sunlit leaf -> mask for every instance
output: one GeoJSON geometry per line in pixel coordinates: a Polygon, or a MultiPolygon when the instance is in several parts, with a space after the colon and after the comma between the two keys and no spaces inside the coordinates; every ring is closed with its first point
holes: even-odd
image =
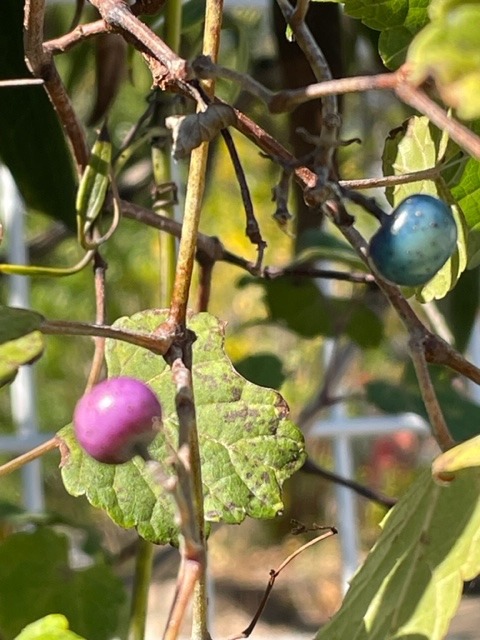
{"type": "Polygon", "coordinates": [[[443,11],[433,14],[437,17],[417,35],[411,44],[407,57],[412,82],[419,83],[432,76],[445,103],[455,108],[460,118],[470,120],[480,116],[480,94],[477,89],[480,84],[480,31],[478,27],[480,20],[480,2],[468,4],[450,3],[449,11],[445,5],[443,11]]]}
{"type": "Polygon", "coordinates": [[[12,381],[15,377],[20,366],[31,363],[37,359],[42,353],[44,346],[42,333],[35,331],[16,339],[4,342],[0,346],[0,386],[12,381]]]}
{"type": "Polygon", "coordinates": [[[14,640],[83,640],[80,636],[70,630],[68,620],[62,614],[51,614],[26,626],[14,640]]]}
{"type": "MultiPolygon", "coordinates": [[[[238,524],[247,516],[258,518],[272,518],[283,510],[281,487],[283,482],[303,464],[304,448],[301,433],[288,418],[288,407],[280,395],[271,389],[262,388],[247,381],[234,370],[223,349],[223,326],[213,317],[206,313],[190,317],[189,327],[197,336],[193,349],[193,376],[202,464],[206,519],[238,524]]],[[[111,518],[123,527],[136,527],[142,536],[157,543],[176,542],[177,530],[171,498],[155,481],[140,458],[123,465],[103,465],[90,458],[77,445],[70,426],[58,433],[64,445],[62,476],[67,490],[74,495],[85,495],[92,504],[107,511],[111,518]]],[[[171,474],[170,455],[177,442],[177,421],[171,372],[164,359],[125,343],[110,341],[106,349],[109,376],[126,375],[145,381],[157,392],[164,410],[164,429],[152,445],[151,455],[165,465],[165,474],[171,474]]],[[[129,330],[153,331],[166,317],[163,312],[147,311],[119,321],[114,325],[129,330]]]]}
{"type": "MultiPolygon", "coordinates": [[[[470,158],[467,163],[458,184],[452,187],[452,193],[462,210],[468,229],[468,242],[467,246],[468,258],[468,268],[474,268],[480,264],[480,162],[478,159],[470,158]]],[[[480,133],[480,121],[477,120],[472,126],[472,130],[479,135],[480,133]]]]}
{"type": "Polygon", "coordinates": [[[432,465],[432,472],[435,478],[441,477],[442,474],[449,474],[464,469],[474,467],[480,467],[480,436],[477,436],[460,444],[445,452],[436,458],[432,465]]]}
{"type": "Polygon", "coordinates": [[[361,568],[354,578],[340,610],[317,634],[316,640],[344,640],[349,637],[358,640],[384,640],[388,638],[443,640],[460,601],[464,580],[472,579],[480,573],[480,555],[478,551],[478,532],[480,528],[480,468],[474,468],[459,472],[449,486],[440,486],[434,482],[429,471],[422,474],[384,520],[382,534],[361,568]]]}

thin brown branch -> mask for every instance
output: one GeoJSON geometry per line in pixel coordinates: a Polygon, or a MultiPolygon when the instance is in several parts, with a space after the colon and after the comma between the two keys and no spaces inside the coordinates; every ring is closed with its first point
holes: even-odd
{"type": "MultiPolygon", "coordinates": [[[[300,5],[298,11],[292,8],[288,0],[276,0],[287,22],[291,27],[297,43],[302,50],[316,78],[319,82],[332,80],[332,75],[330,69],[323,53],[312,35],[303,18],[306,12],[306,6],[300,5]]],[[[322,116],[322,128],[319,141],[316,146],[314,164],[319,185],[323,186],[328,180],[335,150],[337,144],[338,132],[341,125],[341,120],[338,113],[338,107],[336,95],[332,94],[324,97],[321,104],[322,116]]]]}
{"type": "Polygon", "coordinates": [[[303,103],[325,97],[331,95],[338,95],[347,93],[377,90],[393,89],[396,85],[398,81],[398,77],[397,73],[388,73],[366,76],[359,76],[336,79],[332,79],[310,85],[301,89],[284,90],[272,95],[268,103],[269,110],[273,113],[278,113],[292,110],[303,103]]]}
{"type": "Polygon", "coordinates": [[[411,331],[409,344],[410,348],[410,352],[423,400],[429,419],[433,434],[441,449],[445,451],[453,447],[455,443],[450,433],[447,425],[432,382],[428,369],[424,351],[423,335],[418,335],[411,331]]]}
{"type": "Polygon", "coordinates": [[[53,39],[46,41],[43,46],[45,53],[55,55],[67,52],[77,44],[95,36],[109,32],[108,26],[104,20],[99,20],[86,24],[80,25],[68,33],[53,39]]]}
{"type": "Polygon", "coordinates": [[[375,178],[370,178],[347,180],[340,180],[339,185],[347,189],[355,189],[359,190],[391,186],[426,180],[435,180],[440,174],[443,168],[442,166],[438,166],[430,168],[404,174],[384,176],[375,178]]]}
{"type": "Polygon", "coordinates": [[[239,184],[246,217],[246,227],[245,232],[251,243],[257,246],[258,255],[257,266],[259,269],[261,267],[264,251],[267,245],[262,237],[258,223],[255,216],[253,204],[245,174],[238,155],[231,133],[225,128],[221,132],[227,147],[235,172],[236,177],[239,184]]]}
{"type": "MultiPolygon", "coordinates": [[[[450,435],[429,374],[426,362],[424,340],[429,332],[402,295],[398,287],[385,281],[380,275],[376,274],[377,283],[392,305],[405,326],[409,334],[411,355],[423,400],[430,420],[432,430],[440,446],[444,450],[450,448],[454,444],[450,435]]],[[[339,227],[343,234],[361,257],[368,265],[368,247],[365,241],[354,227],[340,224],[339,227]]],[[[332,207],[330,212],[335,222],[336,214],[332,207]]]]}
{"type": "Polygon", "coordinates": [[[72,105],[62,81],[54,64],[52,56],[43,50],[43,27],[45,7],[45,0],[26,0],[25,7],[24,32],[25,53],[27,63],[34,76],[43,79],[45,88],[62,124],[73,151],[77,166],[78,174],[81,175],[88,162],[89,152],[83,128],[72,105]]]}
{"type": "Polygon", "coordinates": [[[204,312],[208,310],[210,300],[211,292],[212,278],[215,262],[211,261],[208,257],[205,257],[201,254],[197,253],[197,260],[200,266],[200,273],[198,291],[197,312],[204,312]]]}
{"type": "Polygon", "coordinates": [[[129,6],[124,0],[91,0],[92,4],[97,8],[104,21],[113,29],[123,34],[125,38],[133,43],[137,49],[156,59],[163,66],[163,73],[160,71],[159,85],[164,88],[170,85],[176,87],[181,84],[186,89],[185,82],[189,75],[189,68],[188,63],[174,52],[145,24],[134,15],[129,6]]]}
{"type": "Polygon", "coordinates": [[[44,320],[39,328],[42,333],[46,335],[87,336],[109,338],[126,342],[149,350],[159,355],[164,355],[171,346],[175,335],[167,329],[150,334],[138,332],[127,332],[108,325],[98,325],[86,323],[69,321],[52,321],[44,320]]]}
{"type": "Polygon", "coordinates": [[[186,559],[182,563],[182,569],[178,576],[177,583],[173,605],[169,614],[167,626],[163,636],[163,640],[176,640],[178,639],[182,623],[183,623],[186,610],[191,600],[191,596],[203,570],[203,566],[198,561],[186,559]]]}
{"type": "Polygon", "coordinates": [[[406,82],[401,82],[396,85],[395,91],[397,95],[402,101],[416,109],[427,116],[440,130],[447,132],[450,137],[475,158],[480,159],[480,137],[465,126],[450,116],[422,90],[406,82]]]}
{"type": "Polygon", "coordinates": [[[343,477],[318,465],[308,457],[300,471],[304,473],[321,477],[333,483],[350,489],[359,495],[380,505],[388,509],[392,508],[397,502],[397,498],[392,498],[378,491],[352,480],[343,477]]]}
{"type": "Polygon", "coordinates": [[[266,589],[255,614],[252,620],[246,629],[243,630],[240,634],[230,637],[229,640],[241,640],[250,636],[254,629],[265,607],[271,592],[274,586],[276,579],[287,565],[295,559],[299,555],[312,546],[338,533],[337,529],[334,527],[324,527],[329,530],[324,534],[317,537],[303,545],[287,557],[279,566],[276,570],[272,569],[270,572],[270,577],[266,589]]]}
{"type": "Polygon", "coordinates": [[[6,475],[21,468],[26,464],[42,456],[46,453],[58,447],[59,443],[56,437],[55,437],[19,456],[0,466],[0,476],[6,475]]]}
{"type": "Polygon", "coordinates": [[[480,386],[480,369],[469,361],[464,358],[461,354],[444,340],[432,333],[427,332],[423,339],[423,344],[425,352],[425,356],[428,363],[438,365],[446,366],[469,379],[480,386]]]}
{"type": "MultiPolygon", "coordinates": [[[[336,270],[323,269],[300,265],[289,265],[285,267],[265,266],[259,270],[256,264],[225,249],[217,237],[198,233],[196,248],[202,255],[197,255],[198,260],[203,264],[205,260],[213,262],[221,261],[241,268],[253,275],[267,279],[273,279],[288,275],[295,275],[308,277],[346,281],[359,284],[366,284],[375,282],[375,278],[371,273],[351,272],[344,272],[336,270]]],[[[182,224],[138,205],[122,200],[121,204],[123,216],[171,234],[178,238],[182,236],[182,224]]]]}

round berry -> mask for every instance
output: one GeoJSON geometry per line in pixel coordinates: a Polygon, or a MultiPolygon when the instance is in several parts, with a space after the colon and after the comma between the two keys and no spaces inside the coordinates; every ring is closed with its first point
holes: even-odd
{"type": "Polygon", "coordinates": [[[409,286],[423,285],[433,277],[451,256],[456,246],[457,228],[449,207],[442,201],[432,196],[424,194],[417,194],[404,199],[391,214],[385,218],[379,230],[375,233],[370,242],[370,257],[380,275],[395,284],[409,286]]]}
{"type": "Polygon", "coordinates": [[[111,464],[120,464],[126,462],[146,448],[156,436],[161,421],[162,413],[161,405],[152,389],[141,381],[127,377],[113,377],[102,382],[95,386],[80,399],[75,408],[73,420],[76,436],[79,443],[88,454],[100,462],[111,464]]]}

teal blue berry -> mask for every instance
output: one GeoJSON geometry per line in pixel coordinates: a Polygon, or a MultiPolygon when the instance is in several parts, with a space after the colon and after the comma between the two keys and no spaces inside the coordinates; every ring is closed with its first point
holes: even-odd
{"type": "Polygon", "coordinates": [[[457,228],[449,207],[442,201],[430,195],[418,194],[404,199],[391,214],[385,217],[379,230],[375,233],[370,242],[370,258],[381,276],[395,284],[409,286],[423,285],[433,277],[451,256],[456,246],[457,228]]]}

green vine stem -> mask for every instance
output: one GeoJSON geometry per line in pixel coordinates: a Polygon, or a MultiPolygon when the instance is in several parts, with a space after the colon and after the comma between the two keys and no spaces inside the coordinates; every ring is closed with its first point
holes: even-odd
{"type": "MultiPolygon", "coordinates": [[[[209,56],[215,63],[218,58],[223,9],[223,0],[207,0],[206,8],[204,38],[202,54],[209,56]]],[[[193,603],[193,613],[192,640],[210,640],[210,635],[208,631],[207,601],[207,572],[205,566],[195,587],[193,603]]],[[[194,445],[196,449],[197,463],[200,470],[200,461],[197,434],[190,433],[190,446],[194,445]],[[195,436],[195,444],[193,441],[195,436]]],[[[205,173],[208,145],[201,146],[203,172],[205,173]]],[[[206,83],[206,90],[211,97],[214,92],[214,82],[211,80],[206,83]]],[[[203,514],[202,512],[201,533],[201,541],[205,546],[203,514]]],[[[201,483],[201,475],[193,480],[201,483]]]]}
{"type": "MultiPolygon", "coordinates": [[[[148,607],[148,597],[151,580],[154,552],[154,544],[139,537],[136,555],[136,564],[129,620],[129,627],[128,640],[144,640],[148,607]]],[[[159,304],[161,308],[167,308],[171,300],[175,276],[176,258],[176,240],[173,235],[162,232],[158,233],[159,250],[159,304]]],[[[157,188],[160,194],[164,185],[172,184],[172,173],[170,147],[169,143],[158,145],[152,138],[152,154],[153,176],[157,188]]],[[[180,43],[182,8],[180,0],[169,0],[165,8],[165,26],[164,41],[173,51],[178,52],[180,43]]],[[[155,203],[153,207],[156,213],[164,216],[170,220],[174,220],[174,210],[173,203],[167,197],[155,203]]]]}
{"type": "Polygon", "coordinates": [[[154,550],[154,545],[150,542],[145,540],[139,536],[137,544],[135,572],[129,621],[128,640],[143,640],[145,635],[148,601],[148,596],[152,573],[154,550]]]}

